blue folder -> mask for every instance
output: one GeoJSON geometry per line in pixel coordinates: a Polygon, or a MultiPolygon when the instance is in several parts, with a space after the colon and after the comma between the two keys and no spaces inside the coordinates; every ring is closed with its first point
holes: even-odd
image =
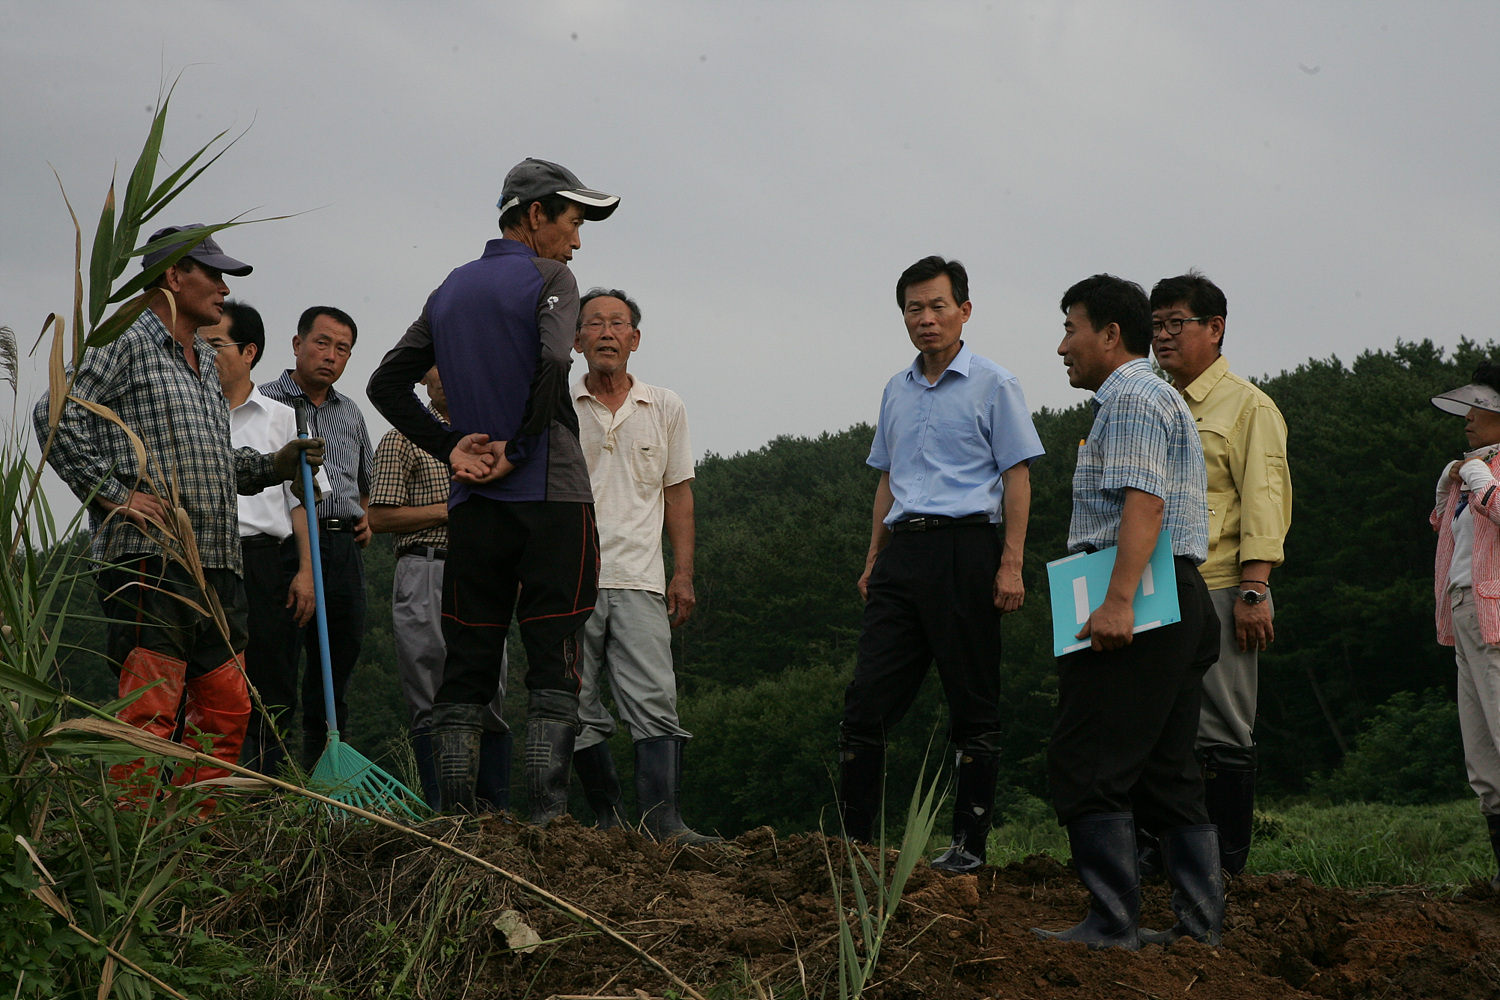
{"type": "MultiPolygon", "coordinates": [[[[1104,601],[1118,550],[1112,547],[1092,553],[1079,553],[1047,563],[1053,624],[1054,655],[1058,656],[1088,648],[1092,641],[1076,638],[1089,616],[1104,601]]],[[[1181,621],[1177,594],[1169,531],[1163,530],[1140,581],[1133,602],[1135,617],[1134,634],[1181,621]]]]}

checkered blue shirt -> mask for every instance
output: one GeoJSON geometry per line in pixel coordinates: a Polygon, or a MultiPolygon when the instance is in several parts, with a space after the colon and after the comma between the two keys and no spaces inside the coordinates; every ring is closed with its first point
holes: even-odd
{"type": "MultiPolygon", "coordinates": [[[[242,572],[236,492],[254,493],[277,482],[269,455],[231,447],[228,409],[218,378],[214,348],[200,336],[194,338],[199,372],[190,369],[182,351],[158,316],[148,308],[115,342],[85,351],[70,395],[108,406],[142,439],[148,454],[148,471],[156,494],[176,497],[189,517],[203,567],[242,572]]],[[[120,427],[70,401],[64,406],[48,461],[82,502],[96,496],[122,504],[136,485],[137,462],[131,441],[120,427]]],[[[106,519],[96,504],[89,503],[93,558],[114,563],[133,555],[161,555],[165,540],[144,534],[134,523],[118,515],[106,519]]],[[[38,441],[47,441],[49,397],[45,393],[33,412],[38,441]]]]}
{"type": "Polygon", "coordinates": [[[1080,445],[1073,481],[1073,504],[1068,543],[1068,552],[1103,549],[1117,544],[1126,487],[1159,496],[1164,502],[1163,527],[1171,532],[1172,550],[1200,565],[1208,555],[1208,511],[1206,501],[1206,474],[1200,438],[1193,417],[1179,394],[1154,373],[1145,358],[1129,361],[1107,376],[1092,401],[1096,416],[1086,441],[1080,445]]]}

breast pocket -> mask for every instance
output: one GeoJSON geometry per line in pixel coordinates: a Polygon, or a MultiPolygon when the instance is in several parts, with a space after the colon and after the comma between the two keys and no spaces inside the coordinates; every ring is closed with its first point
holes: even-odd
{"type": "Polygon", "coordinates": [[[630,463],[632,474],[637,482],[645,486],[660,486],[664,475],[667,458],[665,445],[659,441],[634,442],[630,447],[630,463]]]}

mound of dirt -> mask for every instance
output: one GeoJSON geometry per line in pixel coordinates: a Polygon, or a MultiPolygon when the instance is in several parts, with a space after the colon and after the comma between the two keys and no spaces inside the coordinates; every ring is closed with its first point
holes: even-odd
{"type": "MultiPolygon", "coordinates": [[[[1228,1000],[1304,997],[1487,1000],[1500,996],[1500,895],[1478,883],[1455,900],[1417,889],[1359,893],[1323,888],[1292,874],[1238,878],[1230,885],[1224,942],[1216,949],[1186,941],[1132,953],[1042,942],[1030,927],[1065,928],[1083,917],[1088,899],[1071,869],[1036,855],[1020,863],[952,878],[918,865],[882,950],[872,998],[1062,998],[1181,997],[1228,1000]]],[[[391,831],[350,825],[325,847],[322,871],[306,863],[280,866],[286,881],[266,892],[232,897],[211,920],[219,930],[279,928],[275,965],[302,977],[315,972],[356,992],[372,975],[371,926],[391,940],[446,943],[447,966],[407,959],[417,997],[663,995],[671,983],[609,939],[591,932],[503,879],[391,831]],[[513,933],[519,919],[543,943],[525,951],[513,933]]],[[[698,989],[738,983],[753,997],[758,984],[774,994],[837,992],[837,912],[830,885],[828,857],[842,875],[843,844],[813,834],[781,838],[765,827],[720,846],[696,849],[658,847],[629,830],[599,832],[564,817],[543,830],[492,817],[481,822],[433,821],[421,829],[543,887],[603,919],[698,989]]],[[[1144,889],[1143,925],[1169,926],[1168,888],[1157,884],[1144,889]]],[[[276,867],[275,844],[240,845],[276,867]]]]}

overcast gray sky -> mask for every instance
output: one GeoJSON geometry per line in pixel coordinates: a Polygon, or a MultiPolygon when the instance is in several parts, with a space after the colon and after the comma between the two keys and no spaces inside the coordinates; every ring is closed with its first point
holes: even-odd
{"type": "MultiPolygon", "coordinates": [[[[29,348],[47,313],[70,308],[73,235],[50,163],[91,234],[114,164],[128,172],[143,141],[160,82],[181,73],[163,151],[170,168],[220,129],[250,130],[161,223],[304,213],[223,234],[225,251],[256,266],[231,289],[266,315],[271,345],[259,378],[289,364],[294,319],[309,304],[337,304],[356,317],[361,338],[341,387],[360,398],[372,367],[418,313],[428,291],[496,234],[494,207],[506,169],[526,155],[564,162],[587,184],[623,197],[612,219],[585,227],[573,267],[581,286],[617,285],[637,296],[644,313],[637,377],[677,389],[689,407],[695,452],[739,453],[781,434],[814,434],[874,418],[883,382],[913,357],[893,295],[896,275],[918,257],[937,252],[968,264],[974,308],[966,342],[1019,375],[1032,408],[1078,403],[1057,357],[1060,293],[1075,280],[1106,269],[1146,284],[1196,265],[1224,287],[1230,304],[1225,350],[1237,371],[1254,376],[1425,336],[1450,347],[1466,334],[1487,341],[1500,250],[1499,3],[793,2],[789,3],[22,2],[0,0],[0,316],[29,348]]],[[[42,384],[29,363],[21,399],[35,399],[42,384]]],[[[376,440],[386,425],[365,405],[376,440]]]]}

